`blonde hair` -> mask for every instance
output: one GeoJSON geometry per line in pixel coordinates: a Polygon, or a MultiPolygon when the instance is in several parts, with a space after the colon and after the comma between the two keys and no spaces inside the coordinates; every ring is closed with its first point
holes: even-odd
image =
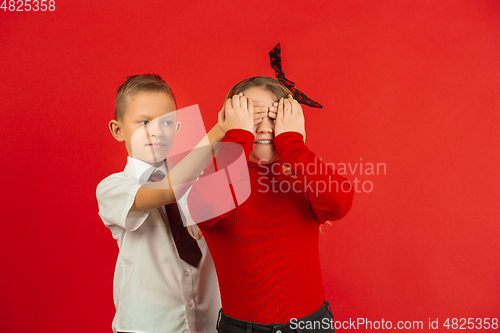
{"type": "Polygon", "coordinates": [[[122,120],[125,114],[125,111],[129,101],[134,98],[137,94],[145,92],[163,92],[172,97],[176,105],[175,97],[170,87],[159,75],[153,74],[143,74],[141,75],[136,75],[128,77],[126,81],[119,87],[115,99],[115,120],[122,120]]]}
{"type": "Polygon", "coordinates": [[[238,94],[249,88],[258,87],[268,91],[272,93],[277,101],[281,98],[287,98],[289,94],[292,94],[290,90],[282,85],[280,81],[271,77],[263,76],[256,76],[241,81],[234,86],[230,91],[226,97],[226,99],[230,98],[234,95],[238,94]]]}

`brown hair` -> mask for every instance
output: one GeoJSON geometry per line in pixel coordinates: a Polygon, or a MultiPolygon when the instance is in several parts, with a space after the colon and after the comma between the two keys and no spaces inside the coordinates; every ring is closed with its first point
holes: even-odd
{"type": "Polygon", "coordinates": [[[145,92],[163,92],[172,97],[176,105],[176,103],[174,95],[170,87],[159,75],[153,74],[145,74],[141,75],[136,75],[128,77],[126,81],[120,86],[117,92],[115,100],[115,119],[119,120],[123,119],[128,102],[136,96],[137,94],[145,92]]]}
{"type": "Polygon", "coordinates": [[[282,85],[278,80],[271,77],[263,76],[256,76],[241,81],[234,86],[230,91],[226,97],[226,99],[230,98],[234,95],[238,94],[249,88],[258,87],[268,91],[272,93],[277,101],[281,98],[287,98],[289,94],[292,94],[290,90],[282,85]]]}

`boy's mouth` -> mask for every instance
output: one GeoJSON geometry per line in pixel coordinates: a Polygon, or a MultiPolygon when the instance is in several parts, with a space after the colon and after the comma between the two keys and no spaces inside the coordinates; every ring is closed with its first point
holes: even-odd
{"type": "Polygon", "coordinates": [[[260,141],[255,141],[254,144],[272,144],[273,142],[273,140],[258,140],[260,141]]]}
{"type": "Polygon", "coordinates": [[[158,143],[153,143],[149,144],[146,144],[146,146],[152,147],[154,149],[160,149],[164,147],[165,145],[166,144],[158,143]]]}

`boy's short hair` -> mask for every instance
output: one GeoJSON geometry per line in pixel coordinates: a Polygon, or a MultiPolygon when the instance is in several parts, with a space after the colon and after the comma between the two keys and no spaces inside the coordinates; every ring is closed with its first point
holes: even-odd
{"type": "Polygon", "coordinates": [[[163,92],[172,97],[176,105],[175,97],[170,87],[159,75],[153,74],[144,74],[140,75],[129,76],[126,81],[120,86],[117,92],[115,100],[115,120],[122,120],[125,114],[125,111],[129,101],[134,98],[137,94],[145,92],[163,92]]]}

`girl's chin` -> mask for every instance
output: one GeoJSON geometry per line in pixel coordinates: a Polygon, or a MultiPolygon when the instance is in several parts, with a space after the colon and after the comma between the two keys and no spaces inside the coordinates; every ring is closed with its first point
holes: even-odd
{"type": "Polygon", "coordinates": [[[277,154],[255,154],[252,152],[249,157],[249,161],[256,164],[269,164],[275,162],[281,157],[277,154]]]}

